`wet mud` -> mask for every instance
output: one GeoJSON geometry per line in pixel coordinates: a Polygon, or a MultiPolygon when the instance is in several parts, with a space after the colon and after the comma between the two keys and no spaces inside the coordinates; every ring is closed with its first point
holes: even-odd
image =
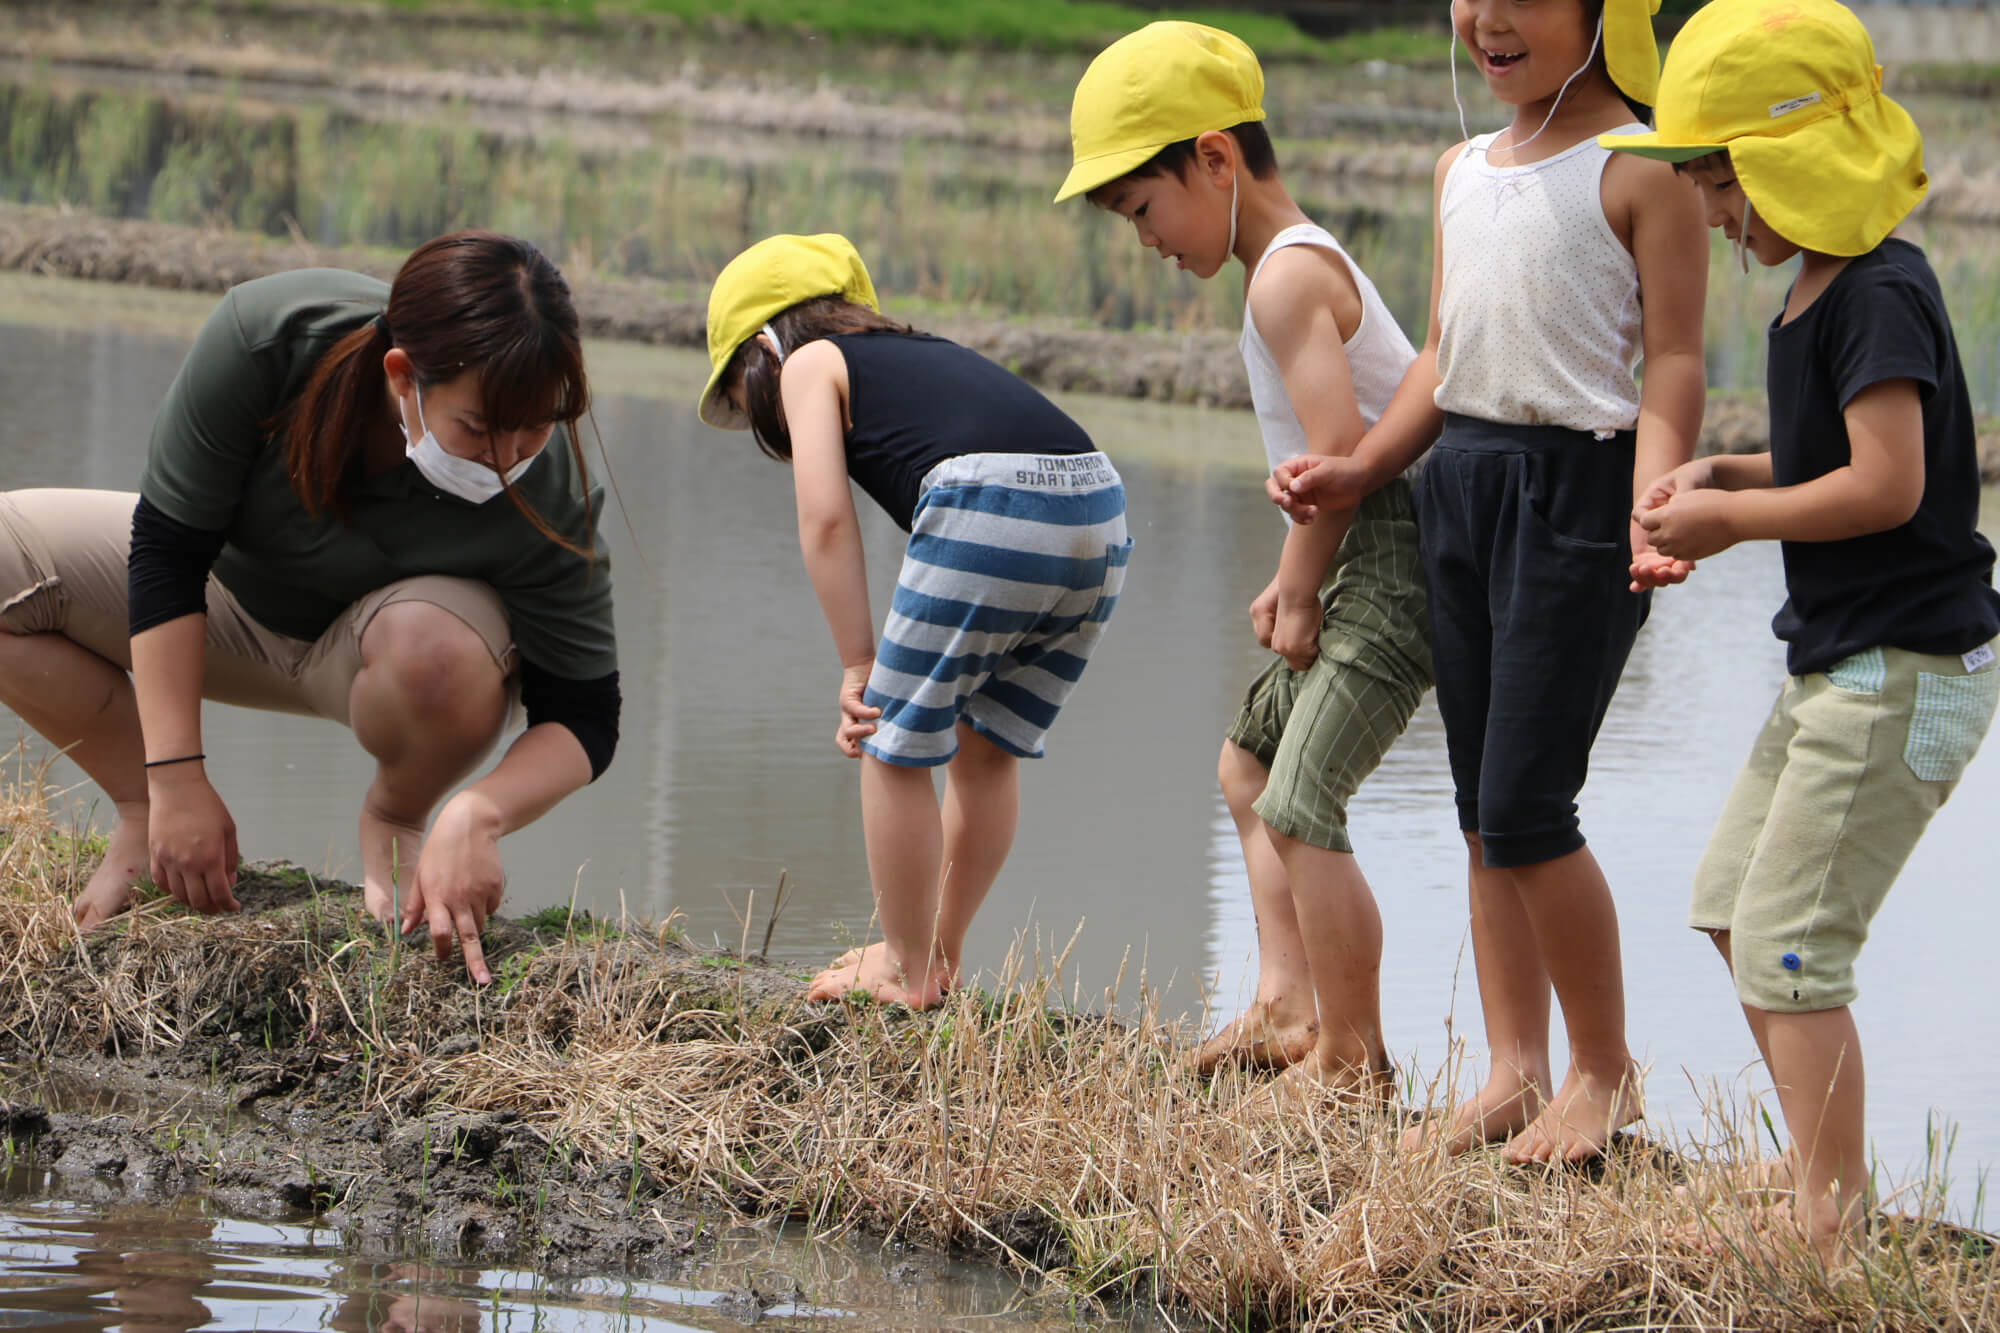
{"type": "MultiPolygon", "coordinates": [[[[63,1194],[86,1200],[162,1201],[199,1193],[229,1215],[288,1222],[309,1218],[343,1231],[363,1253],[529,1258],[544,1272],[674,1271],[712,1250],[716,1228],[631,1154],[617,1159],[524,1124],[517,1114],[435,1105],[412,1070],[479,1053],[487,1030],[522,998],[539,954],[578,947],[575,921],[534,927],[495,918],[485,936],[499,983],[483,993],[465,984],[459,965],[435,966],[422,932],[394,945],[359,916],[359,890],[278,862],[246,867],[238,892],[244,915],[215,925],[214,938],[161,952],[158,932],[114,925],[68,953],[68,965],[13,973],[0,988],[0,1138],[13,1164],[56,1173],[63,1194]],[[129,986],[132,1004],[110,1012],[129,986]]],[[[666,935],[624,936],[584,922],[598,967],[658,969],[694,1013],[722,998],[751,1010],[787,1001],[803,987],[774,969],[699,958],[666,935]]]]}

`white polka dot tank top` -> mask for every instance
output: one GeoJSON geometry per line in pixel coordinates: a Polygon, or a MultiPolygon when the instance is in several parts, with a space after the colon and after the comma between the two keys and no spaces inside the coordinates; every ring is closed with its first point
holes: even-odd
{"type": "MultiPolygon", "coordinates": [[[[1601,434],[1634,428],[1640,396],[1634,374],[1641,352],[1641,310],[1635,261],[1604,217],[1601,176],[1610,153],[1591,138],[1548,159],[1520,166],[1494,166],[1486,156],[1495,134],[1474,138],[1448,171],[1440,199],[1442,246],[1438,408],[1448,412],[1506,424],[1558,426],[1601,434]]],[[[1617,133],[1642,132],[1635,123],[1617,133]]]]}
{"type": "Polygon", "coordinates": [[[1344,346],[1363,424],[1371,426],[1379,419],[1415,356],[1415,350],[1382,299],[1376,287],[1327,230],[1313,223],[1291,225],[1275,235],[1251,272],[1246,288],[1243,326],[1239,342],[1257,418],[1270,466],[1308,452],[1305,433],[1290,400],[1275,360],[1257,329],[1247,302],[1247,290],[1256,283],[1268,258],[1287,245],[1313,245],[1332,251],[1345,264],[1356,285],[1362,302],[1362,320],[1344,346]]]}

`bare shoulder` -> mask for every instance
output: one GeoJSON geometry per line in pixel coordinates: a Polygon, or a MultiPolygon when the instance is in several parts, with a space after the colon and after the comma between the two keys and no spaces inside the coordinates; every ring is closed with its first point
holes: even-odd
{"type": "Polygon", "coordinates": [[[1444,181],[1451,169],[1470,146],[1470,140],[1455,143],[1441,155],[1434,170],[1434,185],[1441,190],[1444,181]]]}
{"type": "Polygon", "coordinates": [[[797,392],[828,384],[844,395],[848,380],[846,360],[835,343],[824,338],[802,344],[784,358],[779,383],[784,392],[797,392]]]}
{"type": "Polygon", "coordinates": [[[1286,338],[1289,331],[1301,337],[1317,311],[1332,313],[1344,342],[1361,325],[1362,298],[1352,269],[1339,253],[1320,245],[1300,243],[1284,247],[1267,257],[1247,297],[1259,330],[1268,338],[1286,338]]]}

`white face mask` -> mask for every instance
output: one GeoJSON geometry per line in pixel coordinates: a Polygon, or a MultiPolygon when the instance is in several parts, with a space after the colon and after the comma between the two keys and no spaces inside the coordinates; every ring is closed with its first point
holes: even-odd
{"type": "MultiPolygon", "coordinates": [[[[421,396],[418,392],[416,404],[422,436],[416,443],[409,443],[407,427],[398,422],[406,437],[406,454],[428,481],[442,491],[474,504],[484,504],[504,492],[501,474],[486,463],[460,457],[444,450],[424,420],[421,396]]],[[[512,485],[529,469],[540,455],[539,451],[507,470],[504,484],[512,485]]]]}

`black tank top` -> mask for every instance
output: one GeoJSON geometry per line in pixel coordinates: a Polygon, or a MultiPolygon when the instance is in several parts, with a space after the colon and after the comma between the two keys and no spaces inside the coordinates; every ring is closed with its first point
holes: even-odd
{"type": "Polygon", "coordinates": [[[829,336],[846,361],[849,387],[848,408],[852,424],[845,439],[848,475],[906,531],[911,528],[922,478],[940,462],[963,455],[984,453],[1083,454],[1096,448],[1084,431],[1042,394],[1003,367],[962,346],[932,335],[871,332],[829,336]]]}

